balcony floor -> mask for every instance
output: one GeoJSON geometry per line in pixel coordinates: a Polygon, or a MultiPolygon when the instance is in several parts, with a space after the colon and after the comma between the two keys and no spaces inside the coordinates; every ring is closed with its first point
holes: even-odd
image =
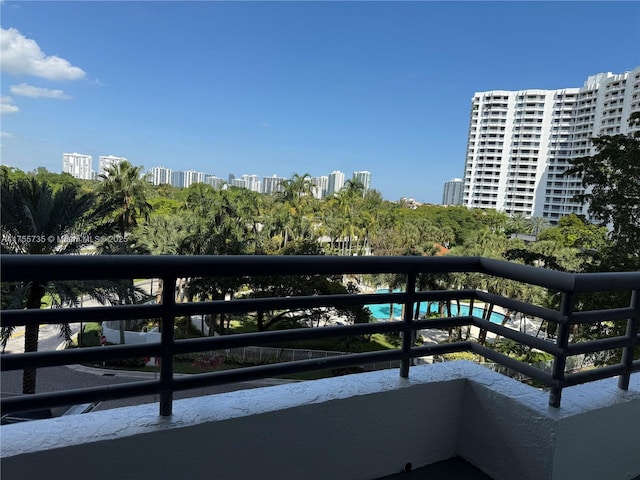
{"type": "Polygon", "coordinates": [[[383,477],[377,480],[450,480],[454,479],[458,480],[462,479],[467,480],[493,480],[488,476],[477,468],[460,457],[454,457],[430,465],[407,472],[403,472],[383,477]]]}

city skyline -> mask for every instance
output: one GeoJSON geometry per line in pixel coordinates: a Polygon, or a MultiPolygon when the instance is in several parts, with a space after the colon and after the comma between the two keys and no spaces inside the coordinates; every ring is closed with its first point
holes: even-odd
{"type": "Polygon", "coordinates": [[[638,3],[480,2],[3,2],[2,8],[2,163],[28,171],[41,166],[57,172],[60,152],[79,151],[97,157],[104,152],[122,155],[148,170],[155,165],[215,172],[251,172],[261,177],[309,173],[313,176],[339,169],[350,172],[366,167],[375,174],[375,188],[388,200],[410,197],[426,203],[440,203],[445,180],[464,176],[470,104],[475,92],[494,90],[558,89],[581,84],[585,77],[602,72],[620,73],[635,68],[640,62],[637,34],[638,3]],[[599,39],[587,48],[578,39],[590,38],[595,30],[599,39]]]}
{"type": "MultiPolygon", "coordinates": [[[[187,188],[194,183],[202,183],[210,185],[216,188],[221,188],[225,185],[241,187],[260,193],[270,194],[281,190],[281,182],[290,178],[275,175],[260,177],[254,174],[240,174],[228,173],[226,180],[211,173],[193,170],[176,170],[160,166],[156,166],[142,172],[151,184],[156,185],[166,184],[181,188],[187,188]]],[[[93,170],[93,160],[91,155],[75,153],[63,153],[62,172],[83,180],[100,180],[102,175],[107,175],[107,169],[129,160],[124,157],[118,157],[111,155],[99,155],[99,171],[93,170]]],[[[310,176],[309,181],[313,184],[312,193],[316,198],[321,199],[339,191],[343,188],[346,182],[344,172],[334,171],[330,174],[317,177],[310,176]]],[[[365,191],[372,189],[372,172],[361,170],[354,171],[351,179],[361,181],[365,191]]]]}

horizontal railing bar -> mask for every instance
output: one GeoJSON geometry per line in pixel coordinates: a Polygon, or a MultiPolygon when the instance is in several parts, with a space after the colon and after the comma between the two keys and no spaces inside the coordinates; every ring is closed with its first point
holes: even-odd
{"type": "Polygon", "coordinates": [[[411,357],[414,358],[426,356],[440,355],[469,351],[471,350],[471,342],[467,341],[459,342],[425,345],[412,348],[411,353],[411,357]]]}
{"type": "Polygon", "coordinates": [[[563,386],[571,386],[612,377],[622,374],[628,371],[627,365],[616,364],[583,371],[575,373],[566,374],[564,379],[563,386]]]}
{"type": "Polygon", "coordinates": [[[566,292],[573,292],[575,288],[575,274],[566,273],[537,267],[527,266],[510,262],[481,257],[480,262],[481,272],[494,276],[506,278],[524,283],[545,287],[554,290],[566,292]]]}
{"type": "Polygon", "coordinates": [[[575,280],[575,292],[595,292],[603,290],[603,285],[606,285],[606,291],[615,291],[636,290],[640,287],[638,277],[640,272],[612,272],[590,273],[584,273],[574,274],[575,280]]]}
{"type": "Polygon", "coordinates": [[[433,329],[448,329],[473,324],[473,316],[455,316],[453,317],[429,318],[428,319],[414,320],[411,325],[412,330],[433,329]]]}
{"type": "Polygon", "coordinates": [[[3,355],[0,364],[1,371],[17,370],[27,368],[37,368],[53,366],[70,365],[79,363],[100,362],[115,359],[123,359],[156,356],[160,355],[162,348],[159,342],[147,344],[119,345],[111,345],[103,347],[90,347],[70,349],[58,351],[48,351],[3,355]]]}
{"type": "MultiPolygon", "coordinates": [[[[307,328],[290,330],[259,332],[182,340],[176,340],[174,347],[174,354],[193,353],[203,351],[236,348],[249,345],[256,346],[313,339],[362,335],[378,333],[398,333],[404,328],[403,322],[385,322],[316,328],[307,328]]],[[[413,322],[411,329],[415,331],[426,328],[437,328],[441,325],[454,326],[464,326],[470,323],[471,317],[454,317],[450,319],[432,319],[413,322]]]]}
{"type": "Polygon", "coordinates": [[[539,381],[548,386],[553,385],[554,381],[552,375],[537,368],[509,357],[477,343],[471,343],[470,346],[472,352],[492,360],[511,369],[519,372],[529,377],[539,381]]]}
{"type": "MultiPolygon", "coordinates": [[[[406,293],[382,293],[378,294],[349,294],[321,295],[292,297],[254,298],[225,301],[221,300],[185,303],[176,304],[176,315],[179,316],[212,313],[239,313],[308,308],[331,307],[343,307],[373,304],[403,304],[406,299],[406,293]]],[[[423,292],[415,294],[417,299],[424,301],[434,298],[468,298],[455,291],[448,292],[423,292]]]]}
{"type": "Polygon", "coordinates": [[[281,330],[261,332],[257,332],[182,340],[176,340],[173,349],[174,354],[194,353],[202,351],[227,349],[248,346],[256,346],[305,340],[362,335],[378,333],[392,333],[402,331],[403,322],[377,322],[379,323],[362,324],[316,328],[305,328],[290,330],[281,330]]]}
{"type": "MultiPolygon", "coordinates": [[[[175,304],[176,316],[183,316],[214,313],[243,313],[257,311],[282,310],[300,308],[353,306],[358,305],[396,303],[405,303],[406,293],[386,294],[348,294],[305,296],[281,298],[256,298],[227,301],[216,301],[194,302],[175,304]]],[[[162,316],[163,305],[115,305],[108,307],[80,307],[48,309],[4,310],[0,323],[4,327],[25,325],[33,323],[42,324],[74,323],[92,321],[111,321],[158,318],[162,316]]],[[[418,292],[414,295],[417,301],[470,298],[473,291],[459,291],[418,292]]]]}
{"type": "Polygon", "coordinates": [[[463,289],[465,290],[435,290],[427,291],[417,290],[414,294],[415,300],[420,302],[431,301],[463,300],[477,299],[475,290],[463,289]]]}
{"type": "Polygon", "coordinates": [[[24,281],[40,278],[43,271],[47,271],[46,280],[131,279],[131,272],[135,272],[136,278],[195,277],[287,276],[317,274],[322,275],[388,273],[423,273],[474,272],[480,270],[480,257],[421,257],[321,256],[303,255],[271,256],[267,255],[191,256],[162,256],[160,262],[158,256],[128,255],[65,256],[60,255],[3,255],[1,270],[4,281],[24,281]]]}
{"type": "Polygon", "coordinates": [[[91,387],[79,389],[28,395],[24,395],[2,398],[0,402],[0,406],[3,415],[11,413],[58,407],[76,404],[127,398],[146,395],[152,395],[160,393],[160,381],[154,380],[152,381],[143,381],[105,386],[91,387]]]}
{"type": "Polygon", "coordinates": [[[61,255],[4,255],[0,269],[4,281],[25,281],[41,277],[43,271],[47,271],[46,280],[131,279],[131,272],[135,270],[137,278],[229,276],[267,276],[280,275],[368,273],[423,273],[478,272],[566,292],[588,292],[601,290],[604,282],[609,290],[630,290],[640,288],[640,274],[636,272],[582,273],[573,274],[481,257],[417,257],[413,256],[393,257],[286,256],[163,256],[160,263],[157,256],[125,255],[66,256],[61,255]]]}
{"type": "Polygon", "coordinates": [[[174,390],[183,390],[266,378],[342,367],[357,366],[371,363],[401,360],[405,357],[401,350],[389,350],[328,357],[248,367],[174,378],[173,385],[174,390]]]}
{"type": "Polygon", "coordinates": [[[360,334],[377,333],[387,333],[399,331],[399,322],[382,324],[368,324],[339,327],[325,327],[316,329],[310,328],[290,330],[248,333],[211,337],[205,337],[186,340],[176,340],[173,349],[175,354],[193,353],[212,350],[219,350],[251,346],[256,346],[313,339],[348,336],[347,332],[342,330],[350,329],[360,334]]]}
{"type": "Polygon", "coordinates": [[[560,322],[560,315],[558,311],[514,300],[498,295],[486,292],[477,291],[477,299],[486,303],[491,303],[511,310],[525,313],[531,316],[545,319],[551,321],[556,322],[560,322]]]}
{"type": "MultiPolygon", "coordinates": [[[[291,330],[260,332],[179,340],[175,341],[174,354],[194,353],[204,351],[236,348],[249,345],[256,346],[274,343],[378,333],[395,333],[402,330],[402,322],[377,322],[379,323],[317,328],[307,328],[291,330]]],[[[35,352],[4,356],[1,365],[2,371],[53,366],[141,357],[159,356],[162,349],[160,342],[150,344],[114,345],[103,347],[91,347],[51,352],[35,352]]],[[[435,329],[437,325],[462,326],[469,324],[471,317],[454,318],[448,319],[433,319],[416,322],[411,329],[417,330],[426,326],[435,329]]]]}
{"type": "Polygon", "coordinates": [[[620,308],[605,310],[589,311],[577,312],[573,313],[571,320],[571,324],[580,324],[597,323],[605,321],[610,321],[627,320],[627,319],[640,316],[640,312],[633,308],[628,307],[626,308],[620,308]]]}
{"type": "Polygon", "coordinates": [[[543,339],[515,330],[503,326],[477,317],[473,317],[475,325],[480,328],[485,329],[500,336],[504,337],[527,346],[538,349],[551,354],[555,356],[561,354],[562,350],[558,347],[556,343],[543,339]]]}
{"type": "Polygon", "coordinates": [[[567,349],[567,355],[572,355],[585,354],[620,348],[628,346],[632,346],[636,344],[636,340],[629,337],[618,336],[610,338],[598,339],[570,344],[567,349]]]}

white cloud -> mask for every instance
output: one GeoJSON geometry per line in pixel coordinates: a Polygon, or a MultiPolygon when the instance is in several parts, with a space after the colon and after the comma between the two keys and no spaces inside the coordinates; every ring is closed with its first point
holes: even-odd
{"type": "Polygon", "coordinates": [[[2,71],[12,74],[19,75],[24,74],[52,80],[75,80],[84,78],[86,74],[81,68],[72,65],[66,60],[57,56],[46,56],[35,41],[24,36],[17,30],[13,28],[6,29],[2,28],[0,32],[0,63],[2,71]]]}
{"type": "Polygon", "coordinates": [[[8,132],[0,131],[0,138],[10,138],[14,135],[8,132]]]}
{"type": "Polygon", "coordinates": [[[19,111],[18,107],[12,104],[13,100],[11,97],[6,96],[2,95],[0,98],[0,114],[8,114],[15,113],[19,111]]]}
{"type": "Polygon", "coordinates": [[[70,99],[71,97],[62,90],[55,90],[29,85],[25,83],[18,85],[14,85],[9,88],[12,94],[20,96],[24,96],[34,98],[42,98],[65,99],[70,99]]]}

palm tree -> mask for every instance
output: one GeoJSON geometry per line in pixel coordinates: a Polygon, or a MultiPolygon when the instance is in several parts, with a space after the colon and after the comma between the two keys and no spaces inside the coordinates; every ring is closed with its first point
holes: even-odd
{"type": "Polygon", "coordinates": [[[529,220],[530,233],[537,238],[542,231],[550,226],[550,222],[546,218],[542,217],[531,217],[529,220]]]}
{"type": "Polygon", "coordinates": [[[134,167],[127,160],[116,165],[109,167],[104,174],[98,175],[102,182],[99,188],[99,193],[103,196],[103,200],[107,203],[113,204],[115,208],[116,221],[120,233],[123,237],[137,225],[140,218],[148,221],[152,208],[147,199],[150,184],[142,175],[142,167],[134,167]]]}
{"type": "MultiPolygon", "coordinates": [[[[149,221],[136,230],[132,236],[137,244],[147,249],[150,254],[157,255],[177,255],[187,235],[188,226],[183,216],[176,214],[152,216],[149,221]]],[[[163,280],[159,279],[158,287],[155,293],[156,303],[161,301],[163,289],[163,280]]]]}
{"type": "MultiPolygon", "coordinates": [[[[137,225],[140,218],[148,222],[152,208],[147,199],[149,192],[150,184],[142,174],[142,166],[133,167],[127,160],[108,168],[104,174],[98,175],[102,181],[98,190],[103,202],[114,209],[115,222],[121,237],[119,242],[108,241],[101,242],[98,248],[101,253],[114,254],[138,254],[147,253],[149,251],[129,241],[122,241],[137,225]]],[[[120,324],[120,343],[125,344],[125,324],[123,320],[120,324]]],[[[133,279],[130,279],[130,287],[133,288],[133,279]]]]}
{"type": "Polygon", "coordinates": [[[351,255],[353,248],[353,240],[356,239],[356,253],[358,253],[360,240],[365,229],[364,217],[362,213],[364,201],[365,187],[359,180],[353,179],[346,182],[344,187],[338,192],[334,196],[336,211],[342,223],[340,234],[342,241],[342,254],[351,255]]]}
{"type": "Polygon", "coordinates": [[[507,222],[507,227],[510,232],[515,233],[529,233],[531,229],[529,222],[529,220],[523,212],[517,212],[511,216],[507,222]]]}
{"type": "MultiPolygon", "coordinates": [[[[113,225],[103,220],[112,212],[107,204],[96,207],[96,197],[90,193],[80,193],[75,185],[66,185],[54,192],[50,184],[31,178],[11,182],[4,176],[1,187],[1,250],[3,254],[77,254],[84,247],[92,243],[95,238],[113,233],[113,225]]],[[[9,294],[3,298],[3,307],[14,308],[41,309],[45,295],[49,292],[54,303],[62,305],[74,305],[81,294],[89,294],[101,302],[112,302],[120,295],[125,293],[121,285],[110,282],[52,282],[34,280],[9,286],[9,294]]],[[[29,324],[25,328],[25,352],[36,352],[38,347],[39,325],[29,324]]],[[[35,393],[36,383],[36,369],[25,369],[23,373],[23,394],[35,393]]],[[[13,331],[13,327],[3,327],[0,336],[0,344],[4,348],[13,331]]],[[[67,324],[61,324],[60,334],[68,341],[71,333],[67,324]]]]}
{"type": "Polygon", "coordinates": [[[281,183],[282,190],[275,193],[276,198],[282,207],[281,211],[289,221],[284,225],[284,246],[289,239],[298,240],[304,238],[306,234],[310,233],[310,226],[306,216],[313,199],[312,191],[313,187],[311,176],[307,173],[300,175],[296,173],[291,179],[283,180],[281,183]]]}

